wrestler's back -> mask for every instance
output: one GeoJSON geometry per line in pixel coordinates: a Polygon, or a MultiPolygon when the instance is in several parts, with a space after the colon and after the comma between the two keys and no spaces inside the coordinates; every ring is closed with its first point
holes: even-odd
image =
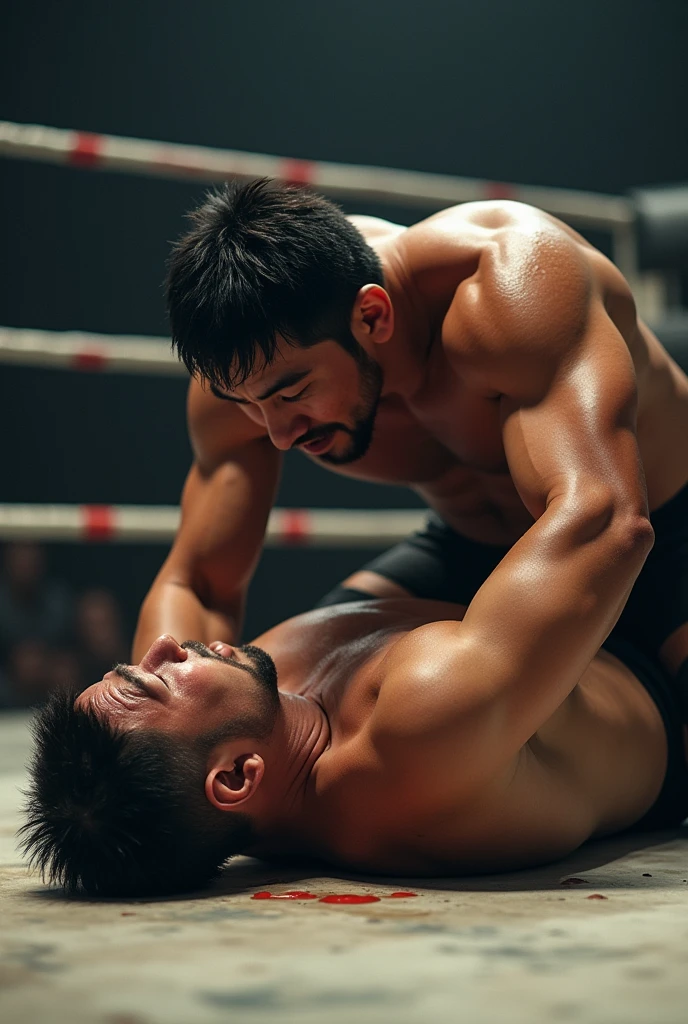
{"type": "Polygon", "coordinates": [[[646,690],[627,668],[603,650],[570,695],[490,783],[466,794],[464,780],[468,768],[457,749],[455,779],[442,779],[443,798],[433,801],[432,763],[418,767],[431,781],[425,799],[399,791],[398,780],[386,776],[385,767],[365,744],[366,727],[385,681],[385,660],[394,645],[418,627],[439,620],[461,620],[465,608],[440,602],[389,599],[340,605],[311,612],[283,623],[255,641],[275,658],[282,689],[303,694],[321,703],[329,718],[332,734],[331,746],[319,759],[310,803],[299,829],[311,854],[371,871],[431,873],[509,869],[560,857],[591,836],[617,831],[639,820],[659,793],[665,769],[666,741],[662,720],[646,690]]]}

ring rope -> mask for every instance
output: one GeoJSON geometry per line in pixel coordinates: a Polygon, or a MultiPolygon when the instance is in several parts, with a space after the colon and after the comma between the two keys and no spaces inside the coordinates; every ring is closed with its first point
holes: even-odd
{"type": "Polygon", "coordinates": [[[22,328],[0,327],[0,363],[93,372],[140,374],[160,376],[188,376],[186,369],[173,354],[169,339],[132,336],[117,336],[75,331],[62,332],[22,328]]]}
{"type": "Polygon", "coordinates": [[[357,198],[415,205],[430,205],[437,208],[469,201],[492,199],[513,199],[539,207],[580,226],[614,231],[632,226],[636,217],[630,199],[582,191],[511,184],[486,180],[380,167],[305,160],[269,155],[116,136],[43,126],[0,121],[0,154],[9,157],[189,181],[219,182],[231,177],[250,178],[266,176],[310,185],[325,193],[341,198],[357,198]]]}
{"type": "MultiPolygon", "coordinates": [[[[30,540],[46,542],[76,542],[168,543],[173,540],[180,522],[180,509],[175,506],[0,504],[0,540],[30,540]]],[[[423,510],[290,509],[274,508],[270,513],[265,539],[265,547],[304,546],[322,548],[376,548],[395,543],[423,525],[426,514],[423,510]]]]}

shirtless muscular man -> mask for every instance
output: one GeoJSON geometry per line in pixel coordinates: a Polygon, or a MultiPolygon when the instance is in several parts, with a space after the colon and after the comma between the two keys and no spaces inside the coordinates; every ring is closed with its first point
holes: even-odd
{"type": "Polygon", "coordinates": [[[195,460],[185,487],[179,535],[141,610],[133,666],[121,666],[78,697],[57,698],[42,721],[27,842],[37,860],[58,880],[100,893],[198,884],[231,852],[312,854],[362,870],[424,874],[507,868],[563,855],[588,837],[628,827],[667,825],[685,817],[688,788],[678,700],[688,655],[688,380],[637,316],[628,286],[615,267],[569,228],[537,210],[511,203],[465,204],[407,229],[369,218],[345,218],[335,206],[307,191],[261,181],[211,194],[171,258],[169,301],[174,342],[193,375],[188,408],[195,460]],[[279,475],[280,453],[294,447],[336,472],[412,486],[433,509],[427,527],[356,573],[309,614],[281,625],[251,646],[237,649],[245,591],[256,563],[279,475]]]}
{"type": "Polygon", "coordinates": [[[179,535],[143,606],[134,651],[135,659],[162,633],[202,640],[237,641],[247,585],[256,564],[279,476],[281,453],[293,447],[334,472],[412,487],[432,509],[426,528],[381,556],[322,601],[336,602],[351,589],[382,597],[409,595],[467,604],[504,556],[516,577],[542,569],[547,589],[531,593],[533,629],[553,593],[563,590],[575,605],[566,559],[581,545],[591,552],[599,592],[616,579],[620,631],[677,677],[688,657],[688,379],[637,315],[628,285],[613,264],[574,231],[541,211],[513,202],[470,203],[444,211],[408,229],[370,217],[345,217],[335,205],[306,190],[262,180],[212,193],[193,216],[193,229],[177,243],[171,259],[168,294],[173,341],[194,378],[189,394],[189,421],[195,461],[185,486],[179,535]],[[628,551],[646,550],[653,530],[656,543],[642,570],[628,551]]]}

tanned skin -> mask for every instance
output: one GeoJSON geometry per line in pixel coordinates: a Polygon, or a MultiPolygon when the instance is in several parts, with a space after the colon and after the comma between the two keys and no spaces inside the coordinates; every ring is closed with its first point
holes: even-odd
{"type": "MultiPolygon", "coordinates": [[[[384,376],[371,448],[358,461],[326,467],[359,478],[410,486],[458,532],[478,541],[513,546],[497,572],[517,589],[512,600],[499,603],[500,630],[511,637],[517,630],[525,647],[537,644],[542,685],[565,663],[566,684],[549,694],[568,692],[618,617],[653,539],[647,515],[675,495],[688,479],[688,385],[688,380],[636,313],[631,291],[618,269],[574,231],[543,212],[512,202],[485,202],[451,208],[408,229],[369,217],[351,218],[380,255],[386,284],[362,287],[352,309],[352,333],[384,376]],[[552,606],[569,616],[552,631],[552,606]]],[[[281,452],[301,446],[304,435],[329,423],[353,424],[362,393],[356,361],[332,340],[308,349],[292,348],[280,342],[276,362],[260,369],[234,391],[218,395],[194,381],[189,394],[189,425],[196,459],[185,486],[179,535],[143,606],[134,650],[136,660],[160,633],[232,643],[239,635],[245,592],[256,563],[280,473],[281,452]],[[286,373],[307,373],[302,381],[263,398],[286,373]]],[[[381,597],[403,595],[403,588],[375,574],[361,571],[345,582],[381,597]]],[[[659,654],[672,672],[688,657],[688,625],[667,639],[659,654]]],[[[348,436],[340,430],[314,459],[323,465],[346,450],[348,436]]],[[[492,617],[487,648],[474,647],[478,661],[495,651],[492,617]]]]}
{"type": "MultiPolygon", "coordinates": [[[[367,872],[443,875],[515,869],[558,859],[590,837],[604,836],[635,824],[657,799],[666,769],[667,738],[657,706],[632,672],[609,653],[593,649],[615,615],[615,592],[626,571],[627,558],[639,570],[648,540],[624,536],[623,551],[600,594],[594,544],[575,544],[559,551],[556,532],[551,539],[576,589],[551,587],[544,558],[528,575],[504,559],[468,607],[411,599],[375,599],[316,610],[283,623],[252,642],[272,656],[278,673],[280,709],[267,731],[218,742],[207,755],[205,798],[228,817],[237,811],[251,816],[258,839],[246,852],[269,858],[308,857],[367,872]],[[533,621],[533,596],[546,588],[549,599],[543,614],[533,621]]],[[[156,730],[191,739],[260,713],[261,686],[249,672],[252,651],[217,641],[207,651],[181,647],[170,635],[156,639],[137,666],[109,673],[77,699],[122,730],[156,730]]]]}

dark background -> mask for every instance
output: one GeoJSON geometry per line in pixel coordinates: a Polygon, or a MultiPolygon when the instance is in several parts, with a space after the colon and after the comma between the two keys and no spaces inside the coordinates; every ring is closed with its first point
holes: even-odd
{"type": "MultiPolygon", "coordinates": [[[[386,165],[502,180],[619,193],[632,186],[684,180],[687,176],[688,4],[683,0],[587,0],[573,4],[543,0],[460,0],[257,3],[246,5],[218,0],[118,0],[114,2],[27,2],[4,10],[0,72],[0,117],[8,120],[318,159],[386,165]]],[[[157,335],[166,334],[161,285],[169,240],[181,232],[184,212],[203,195],[200,186],[5,160],[0,162],[1,249],[0,324],[157,335]]],[[[189,461],[184,419],[185,382],[3,367],[0,382],[0,427],[4,441],[0,501],[176,504],[189,461]]],[[[372,554],[368,552],[268,551],[254,581],[246,635],[302,609],[372,554]]],[[[165,550],[159,547],[55,545],[50,554],[53,570],[76,584],[107,582],[119,592],[131,621],[165,550]]],[[[288,458],[278,504],[295,506],[414,507],[420,504],[411,492],[342,480],[295,455],[288,458]]],[[[357,209],[409,221],[423,214],[358,205],[357,209]]]]}

